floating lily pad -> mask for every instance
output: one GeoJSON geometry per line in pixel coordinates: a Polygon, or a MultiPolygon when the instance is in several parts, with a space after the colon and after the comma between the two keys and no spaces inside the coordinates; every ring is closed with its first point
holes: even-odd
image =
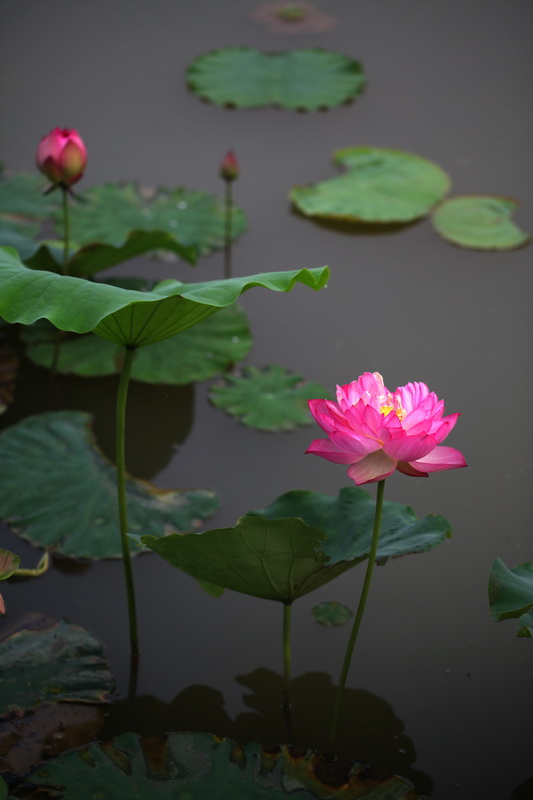
{"type": "Polygon", "coordinates": [[[333,107],[349,101],[361,92],[365,84],[365,77],[361,64],[357,61],[337,53],[321,49],[296,49],[284,52],[266,53],[247,47],[234,47],[211,51],[193,60],[187,70],[186,77],[189,88],[202,98],[217,104],[246,108],[273,105],[295,110],[314,110],[333,107]]]}
{"type": "MultiPolygon", "coordinates": [[[[78,245],[86,245],[96,242],[114,245],[122,244],[132,231],[164,232],[184,246],[194,247],[202,256],[224,247],[225,238],[225,207],[223,201],[214,195],[199,191],[188,190],[181,187],[170,189],[162,187],[154,190],[142,188],[132,182],[124,184],[105,184],[88,189],[83,195],[84,202],[73,205],[71,209],[71,236],[78,245]]],[[[233,207],[232,234],[234,239],[244,231],[246,224],[244,212],[239,207],[233,207]]],[[[62,233],[61,220],[58,216],[58,233],[62,233]]]]}
{"type": "Polygon", "coordinates": [[[0,717],[14,711],[18,713],[36,708],[43,703],[71,702],[78,703],[102,703],[108,701],[107,694],[114,690],[114,682],[104,658],[103,645],[92,633],[65,620],[56,622],[49,620],[45,626],[37,629],[25,628],[17,631],[0,643],[0,662],[2,666],[2,680],[0,684],[0,717]]]}
{"type": "Polygon", "coordinates": [[[307,400],[317,396],[329,397],[327,390],[318,383],[304,383],[304,378],[278,366],[272,366],[262,369],[250,366],[244,368],[241,374],[225,376],[225,385],[211,387],[210,398],[213,404],[239,419],[245,425],[263,430],[288,430],[300,425],[309,424],[313,421],[309,413],[307,400]]]}
{"type": "Polygon", "coordinates": [[[2,286],[0,297],[0,316],[12,323],[30,324],[41,318],[47,319],[61,330],[83,333],[92,332],[118,344],[132,348],[157,343],[191,327],[225,307],[232,305],[242,293],[255,286],[286,293],[298,282],[317,290],[324,287],[330,274],[327,267],[260,274],[246,277],[192,284],[169,280],[164,281],[148,292],[129,290],[116,286],[26,268],[11,248],[0,248],[0,279],[2,286]]]}
{"type": "Polygon", "coordinates": [[[432,223],[436,231],[445,239],[453,243],[464,247],[483,250],[508,250],[522,246],[530,240],[529,235],[523,231],[510,219],[519,204],[508,197],[481,196],[469,196],[453,197],[442,203],[432,216],[432,223]]]}
{"type": "Polygon", "coordinates": [[[518,619],[517,636],[532,637],[533,631],[533,563],[525,562],[513,568],[508,568],[502,560],[497,558],[492,565],[489,581],[489,600],[491,615],[497,622],[508,619],[518,619]]]}
{"type": "MultiPolygon", "coordinates": [[[[342,488],[337,497],[301,490],[292,491],[281,496],[265,509],[249,512],[250,515],[257,515],[272,520],[298,517],[308,525],[326,532],[327,538],[321,545],[321,549],[329,558],[328,567],[347,560],[355,564],[365,560],[369,555],[375,512],[375,502],[365,490],[354,486],[342,488]]],[[[381,529],[376,559],[377,563],[384,564],[389,558],[429,551],[451,536],[450,524],[441,516],[431,515],[418,519],[413,509],[406,505],[384,500],[381,521],[381,529]]]]}
{"type": "MultiPolygon", "coordinates": [[[[103,455],[96,445],[90,426],[90,416],[83,412],[47,412],[27,418],[20,423],[4,430],[0,437],[0,517],[8,522],[18,534],[35,545],[70,557],[94,559],[121,557],[121,551],[116,504],[116,468],[103,455]]],[[[129,477],[126,484],[127,503],[130,532],[163,536],[171,531],[192,531],[216,510],[218,499],[210,490],[160,490],[148,482],[129,477]]]]}
{"type": "Polygon", "coordinates": [[[417,155],[396,150],[366,147],[356,147],[335,151],[334,161],[348,170],[346,174],[305,187],[293,187],[289,197],[299,210],[307,216],[358,223],[377,223],[381,224],[406,223],[427,215],[435,204],[443,198],[450,189],[450,177],[437,165],[417,155]]]}
{"type": "Polygon", "coordinates": [[[325,14],[307,2],[287,2],[283,0],[275,0],[275,2],[265,3],[256,8],[252,15],[254,20],[267,26],[269,32],[275,34],[296,34],[321,32],[332,29],[338,25],[338,19],[325,14]]]}
{"type": "Polygon", "coordinates": [[[295,753],[287,746],[266,749],[255,743],[239,745],[232,741],[205,733],[169,733],[156,738],[144,739],[133,733],[124,733],[108,744],[94,743],[82,749],[71,751],[45,763],[28,778],[29,782],[39,787],[39,798],[62,796],[63,800],[91,800],[107,797],[117,800],[152,800],[156,797],[178,798],[182,800],[208,799],[213,800],[282,800],[290,796],[302,800],[316,800],[320,798],[332,800],[421,800],[408,783],[397,777],[375,778],[366,766],[356,763],[350,770],[327,765],[325,759],[312,751],[295,753]]]}
{"type": "Polygon", "coordinates": [[[329,626],[336,626],[341,625],[348,621],[353,615],[351,609],[337,601],[328,601],[315,605],[312,609],[312,614],[314,618],[318,623],[329,626]]]}
{"type": "MultiPolygon", "coordinates": [[[[230,306],[176,336],[138,350],[133,362],[131,377],[136,380],[149,383],[183,385],[196,381],[205,380],[223,372],[232,364],[241,361],[250,350],[252,339],[245,311],[235,306],[230,306]]],[[[92,334],[63,339],[57,366],[58,373],[88,376],[102,376],[117,373],[123,360],[123,350],[115,344],[92,334]]],[[[51,324],[42,320],[22,330],[22,338],[26,341],[28,357],[35,363],[49,368],[52,363],[57,331],[51,324]]]]}

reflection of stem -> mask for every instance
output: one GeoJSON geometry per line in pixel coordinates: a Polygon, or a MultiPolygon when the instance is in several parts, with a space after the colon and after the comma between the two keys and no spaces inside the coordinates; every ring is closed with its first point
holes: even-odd
{"type": "Polygon", "coordinates": [[[342,698],[346,680],[354,647],[363,615],[372,577],[376,556],[380,531],[385,479],[378,481],[374,523],[371,544],[363,586],[356,615],[354,621],[342,668],[336,695],[330,735],[330,754],[334,755],[338,733],[338,727],[342,698]]]}
{"type": "MultiPolygon", "coordinates": [[[[68,275],[69,248],[70,230],[69,217],[68,190],[66,186],[61,184],[63,213],[63,258],[62,271],[63,275],[68,275]]],[[[57,369],[61,345],[62,333],[59,329],[56,334],[51,367],[51,376],[55,376],[57,369]]]]}
{"type": "Polygon", "coordinates": [[[138,658],[139,651],[135,595],[128,538],[127,539],[128,527],[125,484],[125,423],[127,395],[132,363],[135,349],[126,347],[124,362],[121,374],[117,397],[116,410],[116,458],[117,480],[117,495],[121,542],[128,607],[131,653],[132,659],[138,658]]]}
{"type": "Polygon", "coordinates": [[[232,196],[232,180],[225,179],[225,233],[224,256],[224,277],[228,280],[231,276],[231,263],[232,231],[232,209],[233,205],[232,196]]]}
{"type": "Polygon", "coordinates": [[[291,618],[291,611],[292,607],[290,603],[284,603],[283,622],[283,698],[282,707],[284,715],[290,714],[290,691],[291,669],[291,644],[290,640],[291,618]]]}

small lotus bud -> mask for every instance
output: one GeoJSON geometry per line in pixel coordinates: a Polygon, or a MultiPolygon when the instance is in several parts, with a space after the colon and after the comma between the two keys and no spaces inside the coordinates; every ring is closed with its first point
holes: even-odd
{"type": "Polygon", "coordinates": [[[39,144],[36,155],[36,163],[39,170],[55,185],[62,185],[68,187],[80,180],[83,175],[87,161],[87,151],[84,143],[77,131],[73,129],[62,129],[57,127],[44,137],[39,144]]]}
{"type": "Polygon", "coordinates": [[[239,164],[235,156],[234,152],[229,150],[220,164],[219,173],[222,178],[227,181],[232,181],[239,177],[239,164]]]}

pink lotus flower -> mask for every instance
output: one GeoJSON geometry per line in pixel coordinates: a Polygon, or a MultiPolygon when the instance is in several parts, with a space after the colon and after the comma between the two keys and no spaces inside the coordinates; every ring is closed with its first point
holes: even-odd
{"type": "Polygon", "coordinates": [[[87,161],[87,151],[84,143],[77,131],[73,129],[62,129],[58,127],[42,138],[36,153],[36,163],[39,170],[54,183],[68,187],[80,180],[83,175],[87,161]]]}
{"type": "Polygon", "coordinates": [[[233,151],[229,150],[226,154],[219,167],[219,173],[222,178],[227,181],[233,181],[239,177],[239,164],[233,151]]]}
{"type": "Polygon", "coordinates": [[[439,446],[454,427],[459,414],[443,416],[444,404],[424,383],[414,382],[398,388],[392,394],[385,386],[380,373],[364,373],[358,380],[337,388],[337,402],[326,400],[309,400],[309,408],[315,420],[328,435],[327,439],[315,439],[306,451],[336,463],[349,465],[348,475],[357,485],[383,480],[397,469],[407,475],[425,478],[432,472],[465,467],[466,463],[462,454],[454,448],[439,446]]]}

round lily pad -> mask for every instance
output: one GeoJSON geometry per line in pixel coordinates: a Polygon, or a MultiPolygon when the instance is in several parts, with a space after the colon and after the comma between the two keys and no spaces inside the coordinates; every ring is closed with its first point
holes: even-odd
{"type": "Polygon", "coordinates": [[[315,110],[328,108],[342,104],[352,99],[361,92],[365,84],[365,77],[361,64],[357,61],[337,53],[321,49],[296,49],[284,52],[267,53],[248,47],[233,47],[215,50],[194,59],[187,69],[186,77],[189,88],[203,99],[221,105],[245,108],[274,105],[293,110],[315,110]]]}
{"type": "Polygon", "coordinates": [[[435,204],[441,200],[450,189],[450,177],[437,165],[417,155],[396,150],[366,147],[355,147],[336,151],[334,157],[335,163],[347,169],[346,174],[305,187],[292,187],[290,198],[297,208],[307,216],[358,223],[377,223],[382,224],[407,223],[427,215],[435,204]]]}
{"type": "MultiPolygon", "coordinates": [[[[215,315],[173,337],[137,351],[133,363],[131,378],[148,383],[162,383],[174,385],[183,385],[196,381],[205,380],[223,372],[232,364],[241,361],[250,350],[252,339],[245,311],[234,305],[222,309],[215,315]]],[[[57,368],[58,373],[93,377],[119,373],[123,358],[123,350],[114,343],[91,334],[62,339],[57,368]]],[[[28,357],[35,363],[49,368],[52,363],[58,329],[42,320],[22,330],[21,335],[26,344],[28,357]]]]}
{"type": "Polygon", "coordinates": [[[533,563],[525,562],[513,568],[509,568],[499,557],[492,565],[489,581],[489,600],[491,616],[498,622],[504,620],[513,618],[518,619],[517,628],[517,635],[529,637],[533,636],[533,563]]]}
{"type": "Polygon", "coordinates": [[[288,797],[300,800],[316,800],[320,798],[332,800],[421,800],[408,783],[396,776],[380,778],[373,776],[367,766],[357,763],[350,768],[328,763],[313,751],[295,752],[288,746],[264,749],[257,743],[239,745],[231,740],[204,733],[171,733],[149,739],[142,739],[134,733],[124,733],[107,744],[94,743],[78,750],[73,750],[43,764],[27,780],[39,788],[39,798],[60,796],[65,800],[93,800],[107,798],[114,800],[150,800],[161,797],[183,800],[284,800],[288,797]]]}
{"type": "Polygon", "coordinates": [[[14,711],[19,712],[33,709],[45,702],[103,703],[108,701],[107,695],[114,690],[114,682],[104,658],[103,645],[92,633],[65,620],[58,621],[46,620],[39,625],[21,628],[0,643],[0,662],[2,666],[2,680],[0,684],[0,717],[14,711]]]}
{"type": "MultiPolygon", "coordinates": [[[[124,242],[132,231],[162,231],[172,235],[183,246],[194,246],[202,256],[224,247],[225,213],[223,201],[212,194],[180,188],[145,189],[132,182],[120,185],[110,183],[88,189],[83,195],[83,202],[71,205],[71,238],[79,246],[96,242],[113,245],[124,242]]],[[[240,208],[233,207],[232,234],[234,239],[243,232],[246,224],[244,213],[240,208]]],[[[62,232],[61,216],[57,215],[58,233],[62,232]]]]}
{"type": "Polygon", "coordinates": [[[478,195],[454,197],[447,200],[436,210],[432,217],[433,228],[446,240],[464,247],[483,250],[508,250],[522,246],[530,240],[530,236],[519,228],[511,219],[512,214],[518,208],[518,203],[510,198],[478,195]]]}
{"type": "MultiPolygon", "coordinates": [[[[27,418],[20,423],[4,430],[0,437],[0,517],[8,522],[17,533],[35,545],[70,557],[95,559],[120,557],[122,553],[119,534],[116,494],[116,470],[97,447],[90,426],[90,416],[83,412],[47,412],[27,418]]],[[[129,477],[126,484],[127,506],[131,533],[150,533],[157,537],[176,531],[192,531],[216,510],[219,498],[210,490],[162,490],[145,481],[129,477]]]]}
{"type": "Polygon", "coordinates": [[[312,609],[312,614],[315,620],[319,623],[328,626],[335,626],[344,624],[352,617],[353,613],[347,606],[336,601],[328,601],[315,605],[312,609]]]}
{"type": "Polygon", "coordinates": [[[328,397],[328,391],[318,383],[305,383],[302,377],[278,366],[272,366],[262,369],[250,366],[244,368],[241,374],[226,376],[224,385],[214,386],[211,390],[210,398],[214,405],[236,417],[245,425],[263,430],[288,430],[300,425],[310,424],[313,420],[309,414],[307,400],[317,396],[328,397]]]}

